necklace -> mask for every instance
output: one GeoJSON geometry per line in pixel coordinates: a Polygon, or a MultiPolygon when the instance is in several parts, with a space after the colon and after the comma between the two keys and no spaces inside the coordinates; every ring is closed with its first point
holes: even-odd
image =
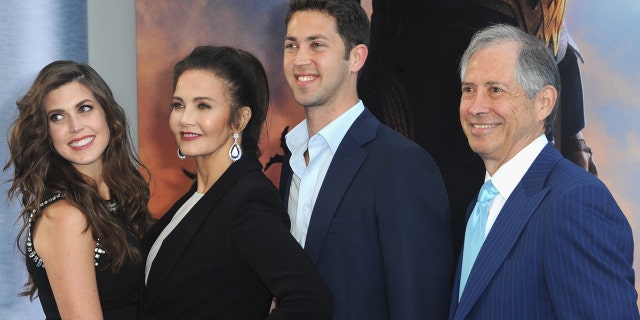
{"type": "Polygon", "coordinates": [[[117,211],[119,206],[118,201],[114,198],[112,198],[108,200],[105,200],[105,204],[108,211],[114,214],[118,212],[117,211]]]}

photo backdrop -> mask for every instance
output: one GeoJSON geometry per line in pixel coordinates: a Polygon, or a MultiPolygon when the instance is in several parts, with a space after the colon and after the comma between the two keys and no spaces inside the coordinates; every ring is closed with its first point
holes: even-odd
{"type": "MultiPolygon", "coordinates": [[[[196,46],[210,44],[235,46],[252,52],[262,61],[268,73],[272,96],[270,108],[261,143],[263,164],[267,165],[281,154],[280,139],[283,131],[296,125],[304,116],[302,108],[293,101],[282,74],[282,53],[285,30],[283,22],[288,0],[226,0],[204,1],[137,0],[138,46],[139,121],[140,151],[142,159],[149,167],[153,176],[151,209],[154,216],[159,217],[187,190],[191,182],[182,174],[182,169],[194,170],[193,160],[180,161],[176,155],[177,146],[168,128],[169,104],[172,94],[172,66],[196,46]]],[[[640,127],[633,125],[640,120],[640,99],[634,91],[640,84],[640,65],[636,58],[640,45],[637,41],[629,41],[640,26],[640,2],[619,1],[556,1],[526,1],[526,3],[547,4],[541,11],[548,12],[554,6],[562,6],[564,29],[569,31],[583,60],[578,63],[582,78],[586,124],[582,132],[593,153],[599,176],[608,186],[630,221],[636,239],[640,239],[640,200],[637,195],[640,185],[640,146],[640,127]]],[[[418,104],[405,101],[409,106],[401,110],[400,116],[405,122],[393,127],[415,139],[432,154],[440,166],[453,198],[454,219],[459,219],[467,204],[479,189],[484,172],[471,165],[463,170],[451,165],[463,161],[451,149],[460,148],[465,155],[466,142],[461,134],[457,111],[459,98],[456,87],[446,104],[434,110],[432,97],[444,95],[438,81],[458,76],[454,68],[435,75],[429,75],[430,82],[415,81],[400,90],[419,91],[426,98],[418,104]],[[445,129],[434,133],[429,131],[435,124],[445,129]]],[[[401,19],[396,25],[404,28],[413,19],[431,20],[436,16],[438,22],[454,28],[460,25],[457,21],[474,25],[477,12],[465,7],[453,8],[450,1],[425,2],[406,0],[362,0],[361,3],[370,15],[378,8],[385,10],[400,10],[401,19]]],[[[397,44],[377,43],[389,52],[405,50],[407,46],[415,49],[416,69],[438,65],[442,47],[452,45],[447,29],[435,26],[431,29],[382,30],[406,41],[397,44]]],[[[276,163],[264,172],[278,186],[280,165],[276,163]]],[[[472,7],[484,1],[456,1],[472,7]]],[[[381,53],[372,42],[370,57],[381,53]]],[[[635,265],[637,270],[640,246],[636,244],[635,265]]],[[[371,108],[377,101],[370,98],[364,102],[371,108]]],[[[373,112],[384,119],[384,112],[377,109],[373,112]]],[[[532,9],[521,5],[522,12],[532,9]]]]}
{"type": "MultiPolygon", "coordinates": [[[[0,13],[0,84],[0,149],[0,166],[4,167],[9,158],[7,136],[10,124],[17,116],[16,100],[26,92],[40,69],[54,60],[65,59],[87,62],[88,57],[87,42],[87,29],[86,0],[35,0],[33,1],[4,1],[0,13]]],[[[15,239],[22,222],[17,220],[20,208],[17,201],[9,202],[7,196],[12,170],[0,171],[0,320],[44,319],[44,316],[38,298],[31,303],[27,297],[19,297],[18,294],[24,290],[23,285],[27,279],[24,256],[17,249],[15,239]]]]}
{"type": "MultiPolygon", "coordinates": [[[[137,0],[139,119],[138,129],[141,156],[152,170],[154,195],[150,204],[154,215],[159,217],[188,187],[189,181],[182,175],[181,168],[193,169],[193,162],[177,160],[175,142],[167,126],[171,94],[171,70],[174,63],[200,44],[233,45],[253,52],[264,64],[270,80],[272,99],[262,141],[263,165],[281,153],[280,136],[286,126],[294,126],[304,117],[303,110],[292,100],[281,70],[284,29],[283,21],[288,0],[137,0]]],[[[640,143],[640,97],[635,93],[640,85],[640,62],[636,59],[640,48],[636,33],[640,28],[640,2],[619,0],[603,1],[588,0],[582,1],[568,0],[564,20],[584,60],[580,65],[584,95],[586,126],[582,132],[593,150],[599,176],[608,186],[630,221],[636,241],[635,269],[640,265],[640,197],[640,143]]],[[[7,135],[9,125],[17,115],[15,101],[25,92],[39,70],[52,60],[65,59],[87,62],[87,33],[86,0],[35,0],[31,1],[5,1],[0,14],[0,127],[0,162],[3,167],[8,159],[7,135]]],[[[19,206],[5,198],[11,174],[10,170],[0,172],[0,270],[0,319],[36,319],[44,317],[37,299],[31,304],[27,298],[18,296],[26,279],[23,256],[17,250],[14,242],[18,229],[16,223],[19,206]]],[[[424,57],[420,64],[433,64],[439,43],[427,38],[424,50],[417,53],[424,57]]],[[[275,164],[265,172],[277,184],[279,177],[280,164],[275,164]]],[[[385,3],[385,0],[363,0],[362,5],[371,15],[375,3],[385,3]]],[[[453,142],[444,135],[426,136],[431,141],[453,142]]],[[[414,131],[426,126],[419,118],[413,117],[414,131]]],[[[440,88],[425,85],[423,90],[434,94],[440,88]]],[[[425,30],[418,29],[411,31],[419,36],[425,30]]],[[[457,104],[452,102],[453,115],[457,112],[457,104]]],[[[452,120],[449,125],[456,128],[459,124],[452,120]]],[[[410,14],[420,14],[420,10],[410,10],[410,14]]],[[[119,23],[116,19],[105,23],[119,23]]]]}
{"type": "Polygon", "coordinates": [[[640,128],[640,96],[637,89],[640,84],[640,62],[637,58],[640,51],[640,44],[636,30],[640,30],[640,2],[617,0],[606,2],[590,0],[584,3],[576,1],[569,2],[567,12],[567,24],[571,25],[572,34],[581,51],[585,61],[582,68],[587,124],[583,134],[589,139],[599,170],[599,176],[609,188],[629,220],[633,231],[635,244],[634,267],[636,271],[636,290],[640,289],[638,269],[640,265],[640,128]]]}
{"type": "MultiPolygon", "coordinates": [[[[138,125],[140,154],[142,161],[152,170],[152,197],[150,208],[154,216],[159,217],[189,188],[190,182],[182,171],[182,167],[195,172],[195,167],[192,159],[178,160],[176,142],[168,127],[168,120],[172,95],[172,73],[174,64],[192,51],[195,46],[209,44],[234,46],[250,51],[263,63],[270,82],[271,102],[261,141],[262,161],[265,165],[271,157],[282,153],[280,146],[280,134],[286,126],[298,123],[304,116],[302,108],[297,106],[290,95],[283,76],[281,58],[283,45],[284,19],[288,4],[286,0],[263,1],[231,0],[205,1],[137,0],[137,4],[139,121],[138,125]]],[[[276,182],[279,177],[280,165],[276,164],[267,170],[266,174],[276,182]]]]}

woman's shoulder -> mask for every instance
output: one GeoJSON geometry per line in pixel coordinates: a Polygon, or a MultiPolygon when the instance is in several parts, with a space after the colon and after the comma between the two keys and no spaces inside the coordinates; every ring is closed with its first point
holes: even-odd
{"type": "Polygon", "coordinates": [[[45,222],[50,223],[61,228],[70,229],[86,229],[87,225],[87,218],[83,212],[69,201],[63,198],[49,204],[42,208],[42,214],[40,218],[41,222],[39,223],[45,222]]]}
{"type": "Polygon", "coordinates": [[[65,199],[64,195],[59,193],[57,194],[49,195],[38,205],[41,213],[36,220],[36,210],[34,209],[30,216],[29,223],[32,228],[34,223],[41,224],[45,224],[51,227],[58,225],[62,227],[75,229],[80,227],[84,230],[87,224],[87,219],[83,212],[75,206],[69,201],[65,199]]]}
{"type": "Polygon", "coordinates": [[[278,191],[273,183],[263,172],[259,170],[254,170],[256,171],[251,171],[238,178],[238,179],[235,185],[238,188],[246,190],[246,191],[260,194],[261,193],[256,191],[278,191]]]}
{"type": "Polygon", "coordinates": [[[45,258],[50,258],[61,255],[60,253],[75,247],[79,244],[84,243],[91,251],[96,253],[94,258],[98,259],[103,252],[99,252],[99,244],[94,241],[92,233],[88,228],[88,222],[87,218],[83,212],[69,201],[62,196],[51,197],[40,203],[41,213],[36,219],[33,213],[29,220],[29,231],[27,237],[27,251],[29,256],[38,267],[44,268],[44,262],[45,258]]]}
{"type": "Polygon", "coordinates": [[[236,216],[243,216],[243,213],[260,214],[265,214],[269,216],[276,216],[282,219],[282,214],[286,213],[283,202],[277,189],[274,185],[271,180],[266,177],[263,173],[260,172],[248,175],[239,180],[236,188],[230,191],[235,195],[231,197],[237,204],[236,216]]]}

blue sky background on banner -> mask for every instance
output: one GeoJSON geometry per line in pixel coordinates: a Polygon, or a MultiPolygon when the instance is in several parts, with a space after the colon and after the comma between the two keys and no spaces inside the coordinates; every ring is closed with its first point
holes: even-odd
{"type": "MultiPolygon", "coordinates": [[[[52,61],[59,59],[68,59],[84,62],[88,61],[86,0],[34,0],[32,1],[4,1],[0,15],[0,87],[0,168],[4,166],[8,160],[7,136],[9,125],[17,115],[15,102],[27,89],[41,68],[52,61]]],[[[27,297],[19,297],[18,293],[23,290],[23,285],[27,279],[24,258],[18,251],[15,244],[15,238],[21,225],[16,223],[19,211],[18,201],[6,204],[9,183],[4,183],[11,177],[12,169],[0,173],[0,320],[44,319],[44,315],[38,299],[31,303],[27,297]]]]}
{"type": "MultiPolygon", "coordinates": [[[[640,1],[626,1],[622,0],[602,1],[590,0],[586,1],[568,0],[565,16],[565,22],[585,61],[581,66],[587,126],[583,132],[586,139],[592,148],[599,171],[599,176],[607,185],[627,216],[634,230],[635,248],[634,268],[639,271],[640,261],[640,158],[640,72],[640,62],[638,58],[640,51],[640,19],[640,1]]],[[[638,288],[638,275],[636,271],[636,288],[638,288]]]]}

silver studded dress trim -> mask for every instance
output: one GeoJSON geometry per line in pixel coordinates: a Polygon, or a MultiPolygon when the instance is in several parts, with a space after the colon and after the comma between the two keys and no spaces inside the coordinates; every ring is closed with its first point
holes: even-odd
{"type": "MultiPolygon", "coordinates": [[[[28,223],[28,229],[26,243],[26,253],[29,258],[35,263],[36,267],[46,269],[42,260],[37,254],[33,245],[32,237],[33,221],[36,211],[36,209],[33,209],[29,216],[28,223]]],[[[98,238],[96,244],[94,251],[94,256],[95,266],[98,267],[99,265],[98,261],[101,256],[107,252],[103,249],[102,249],[98,238]]],[[[62,194],[57,194],[39,204],[39,208],[42,208],[47,205],[64,197],[62,194]]],[[[116,213],[118,208],[118,203],[114,200],[110,200],[106,202],[107,210],[113,213],[116,213]]]]}

